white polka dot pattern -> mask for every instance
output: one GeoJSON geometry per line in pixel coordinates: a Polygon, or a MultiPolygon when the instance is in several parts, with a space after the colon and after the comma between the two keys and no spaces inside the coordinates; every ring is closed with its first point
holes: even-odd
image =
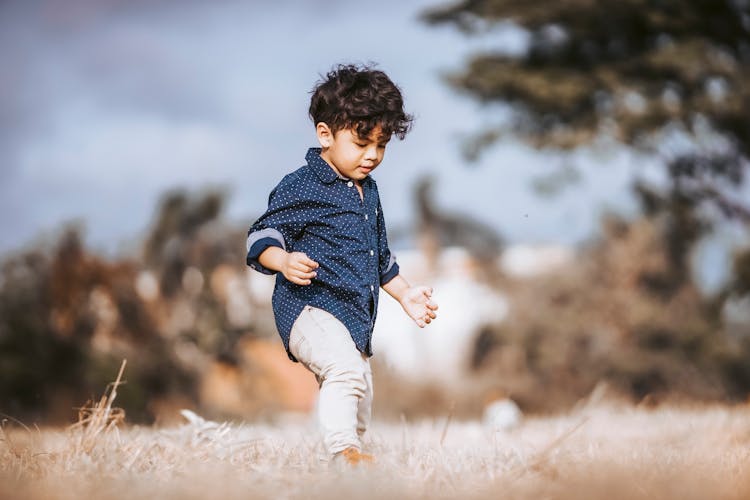
{"type": "Polygon", "coordinates": [[[290,359],[297,361],[289,351],[289,338],[292,326],[306,304],[328,311],[346,325],[358,349],[371,357],[371,338],[377,309],[379,286],[386,283],[399,273],[398,265],[388,247],[385,224],[376,183],[369,175],[362,182],[363,200],[359,195],[355,186],[349,179],[341,178],[320,156],[320,148],[310,148],[306,156],[307,164],[284,177],[271,193],[267,211],[249,228],[247,244],[247,264],[261,273],[270,274],[275,272],[262,266],[257,260],[261,253],[270,246],[277,246],[289,251],[303,252],[318,263],[317,275],[310,285],[304,286],[293,284],[278,273],[272,301],[276,324],[290,359]]]}

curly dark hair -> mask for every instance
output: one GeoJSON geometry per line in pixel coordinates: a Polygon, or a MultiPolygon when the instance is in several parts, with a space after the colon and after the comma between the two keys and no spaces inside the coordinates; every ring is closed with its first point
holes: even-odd
{"type": "Polygon", "coordinates": [[[400,90],[383,71],[374,69],[370,66],[358,66],[350,64],[343,64],[337,66],[329,72],[317,83],[312,92],[309,114],[315,124],[322,122],[326,123],[333,133],[351,127],[360,138],[368,138],[376,127],[380,126],[384,137],[390,138],[394,134],[402,140],[410,129],[413,117],[403,111],[403,98],[400,90]]]}

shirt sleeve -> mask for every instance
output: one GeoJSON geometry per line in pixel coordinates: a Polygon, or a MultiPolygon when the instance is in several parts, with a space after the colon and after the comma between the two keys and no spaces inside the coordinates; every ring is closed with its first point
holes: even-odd
{"type": "Polygon", "coordinates": [[[246,243],[247,253],[246,262],[251,268],[264,274],[275,274],[277,271],[266,268],[258,261],[259,256],[268,248],[273,246],[288,250],[293,247],[293,243],[300,235],[304,227],[303,211],[304,201],[298,196],[298,192],[282,182],[270,193],[267,211],[257,219],[249,229],[246,243]]]}
{"type": "Polygon", "coordinates": [[[399,267],[396,261],[396,257],[390,250],[388,244],[384,218],[381,204],[378,198],[376,212],[378,243],[380,284],[381,286],[386,284],[399,274],[399,267]]]}

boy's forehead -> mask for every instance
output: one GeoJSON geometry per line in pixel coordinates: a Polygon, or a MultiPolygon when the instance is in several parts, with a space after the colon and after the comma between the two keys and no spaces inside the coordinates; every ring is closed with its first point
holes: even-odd
{"type": "Polygon", "coordinates": [[[358,128],[352,129],[351,132],[354,136],[359,138],[376,142],[381,142],[390,140],[390,135],[385,134],[382,127],[379,123],[371,130],[369,134],[365,135],[359,133],[358,128]]]}

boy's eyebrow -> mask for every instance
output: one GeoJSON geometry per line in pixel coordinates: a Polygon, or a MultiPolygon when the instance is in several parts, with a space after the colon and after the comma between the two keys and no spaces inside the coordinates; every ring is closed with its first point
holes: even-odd
{"type": "Polygon", "coordinates": [[[381,136],[376,139],[372,139],[371,137],[364,137],[357,135],[356,136],[357,140],[365,142],[375,142],[379,144],[386,144],[390,142],[391,138],[392,137],[389,137],[381,136]]]}

